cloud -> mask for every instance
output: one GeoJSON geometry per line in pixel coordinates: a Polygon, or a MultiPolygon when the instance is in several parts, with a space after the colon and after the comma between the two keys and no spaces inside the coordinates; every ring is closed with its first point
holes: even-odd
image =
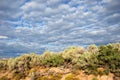
{"type": "Polygon", "coordinates": [[[1,36],[0,34],[0,39],[5,39],[9,37],[6,36],[1,36]]]}
{"type": "Polygon", "coordinates": [[[119,5],[120,1],[120,0],[105,0],[107,1],[104,0],[104,1],[106,4],[106,10],[111,12],[112,11],[116,11],[120,10],[120,8],[119,10],[120,4],[119,5]]]}
{"type": "Polygon", "coordinates": [[[0,5],[0,13],[1,19],[0,20],[10,19],[15,20],[21,15],[20,8],[19,8],[23,3],[24,5],[25,0],[11,0],[13,1],[9,0],[5,1],[6,0],[1,0],[0,5]]]}
{"type": "Polygon", "coordinates": [[[0,17],[1,15],[0,22],[0,44],[0,52],[3,53],[12,53],[12,52],[16,54],[19,52],[20,53],[33,52],[41,53],[45,50],[60,51],[72,45],[79,46],[84,46],[95,43],[96,45],[105,44],[111,42],[120,42],[120,17],[119,4],[119,0],[95,0],[97,1],[91,0],[46,0],[16,0],[12,2],[9,0],[8,1],[2,0],[0,4],[0,17]],[[7,6],[10,5],[12,6],[7,6]],[[7,38],[4,37],[6,36],[7,38]]]}

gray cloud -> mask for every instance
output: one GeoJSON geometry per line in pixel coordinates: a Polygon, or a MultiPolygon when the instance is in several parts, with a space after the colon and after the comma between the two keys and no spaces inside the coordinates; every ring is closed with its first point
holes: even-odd
{"type": "Polygon", "coordinates": [[[8,19],[15,20],[22,14],[19,7],[24,4],[25,0],[6,0],[8,1],[4,0],[1,0],[0,3],[0,13],[1,19],[0,20],[4,20],[8,19]]]}
{"type": "Polygon", "coordinates": [[[106,7],[107,11],[116,11],[120,10],[119,6],[120,8],[120,0],[109,0],[107,1],[106,2],[106,7]]]}

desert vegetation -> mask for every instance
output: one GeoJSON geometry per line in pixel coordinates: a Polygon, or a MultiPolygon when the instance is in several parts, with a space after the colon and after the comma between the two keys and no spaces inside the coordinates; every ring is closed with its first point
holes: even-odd
{"type": "MultiPolygon", "coordinates": [[[[5,59],[3,60],[2,58],[0,61],[0,80],[82,80],[82,78],[80,76],[80,72],[81,70],[84,75],[91,75],[95,76],[90,80],[103,80],[96,77],[99,76],[108,75],[113,74],[112,80],[120,80],[120,43],[113,43],[111,44],[104,45],[98,46],[94,45],[94,44],[89,46],[85,49],[81,47],[77,47],[73,46],[68,48],[63,51],[58,53],[54,52],[47,51],[40,55],[33,53],[28,54],[24,54],[21,56],[15,58],[5,59]]],[[[87,79],[85,80],[89,80],[91,79],[87,79]]]]}

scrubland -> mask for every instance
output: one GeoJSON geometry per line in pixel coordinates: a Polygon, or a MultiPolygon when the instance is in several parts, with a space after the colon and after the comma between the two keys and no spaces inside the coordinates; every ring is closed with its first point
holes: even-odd
{"type": "Polygon", "coordinates": [[[0,80],[120,80],[120,43],[114,43],[110,44],[98,46],[97,46],[93,44],[89,46],[85,49],[81,47],[72,46],[68,48],[63,51],[59,52],[54,52],[46,51],[42,54],[41,55],[33,53],[28,54],[24,54],[18,57],[6,59],[1,59],[0,62],[0,80]]]}

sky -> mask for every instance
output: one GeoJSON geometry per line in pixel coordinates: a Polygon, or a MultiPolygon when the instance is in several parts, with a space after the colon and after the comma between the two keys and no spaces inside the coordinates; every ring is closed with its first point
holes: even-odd
{"type": "Polygon", "coordinates": [[[28,53],[30,52],[41,53],[47,50],[58,52],[61,51],[70,46],[80,46],[85,47],[91,44],[95,44],[98,45],[110,43],[120,42],[120,0],[0,0],[0,56],[9,56],[9,57],[18,55],[22,53],[28,53]]]}

